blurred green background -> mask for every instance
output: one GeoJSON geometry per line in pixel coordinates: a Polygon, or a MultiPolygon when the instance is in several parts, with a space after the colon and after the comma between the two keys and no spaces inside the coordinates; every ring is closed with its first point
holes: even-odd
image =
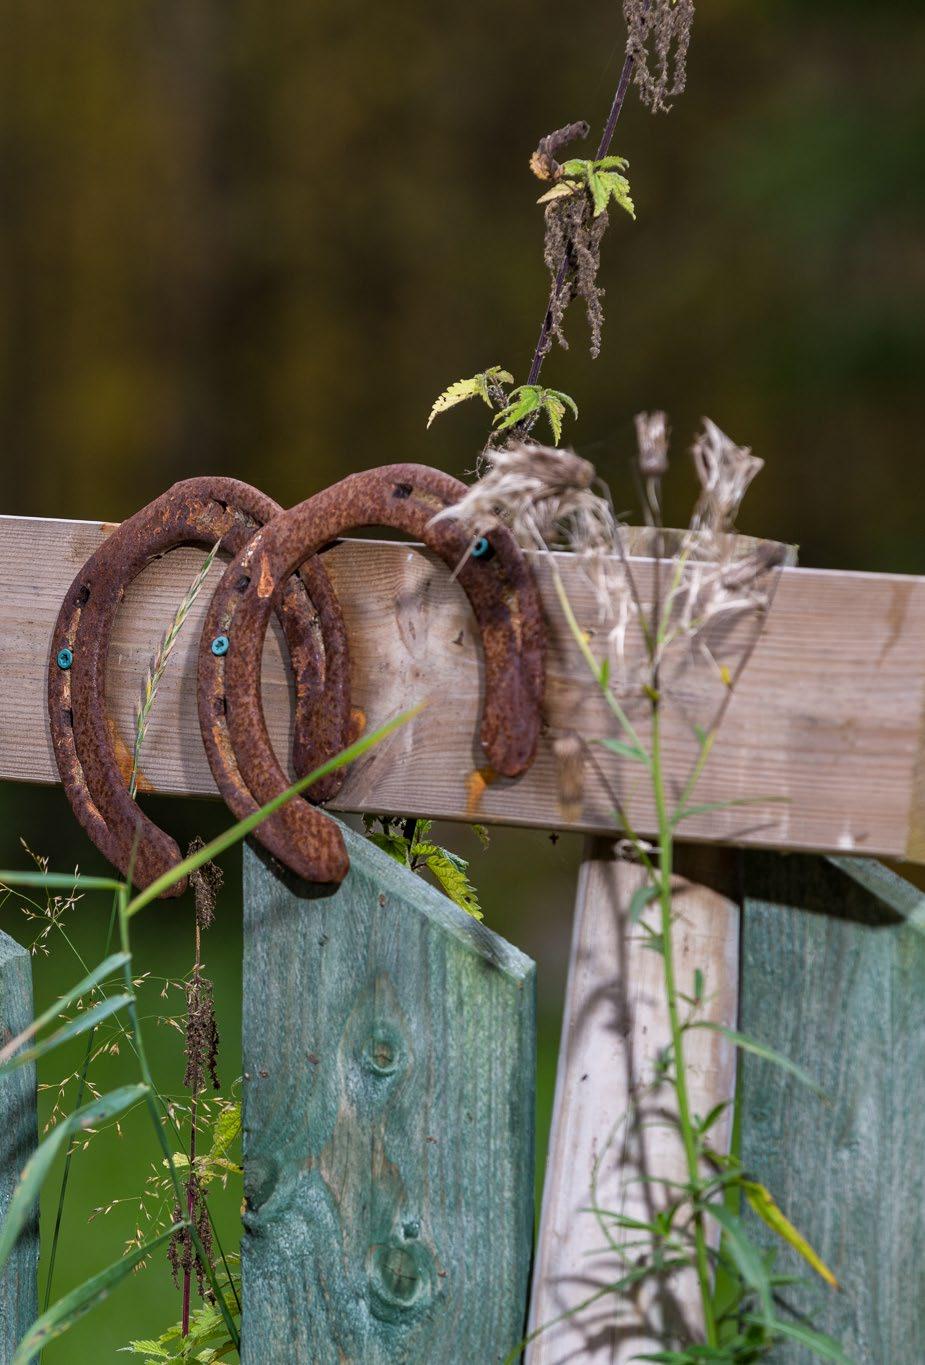
{"type": "MultiPolygon", "coordinates": [[[[578,117],[604,121],[625,41],[615,3],[527,0],[439,8],[414,0],[392,7],[351,0],[267,4],[252,0],[0,0],[0,290],[0,439],[3,513],[120,520],[179,478],[212,471],[243,477],[290,504],[351,470],[398,459],[426,460],[459,475],[471,468],[485,432],[485,410],[471,404],[423,430],[432,397],[451,380],[498,361],[524,379],[546,299],[541,212],[526,160],[541,134],[578,117]]],[[[686,92],[668,117],[653,118],[630,96],[614,147],[628,157],[639,221],[613,220],[604,248],[607,323],[602,358],[590,362],[576,313],[571,351],[551,354],[544,376],[576,397],[582,420],[566,433],[611,482],[618,507],[635,503],[627,468],[632,413],[656,405],[671,413],[679,456],[704,412],[768,461],[741,520],[744,530],[800,543],[803,564],[924,573],[920,415],[925,337],[925,93],[925,11],[920,3],[807,0],[703,0],[698,10],[686,92]]],[[[540,965],[540,1131],[548,1113],[578,841],[502,831],[483,855],[464,831],[443,834],[472,856],[488,922],[534,955],[540,965]]],[[[75,1161],[55,1288],[64,1289],[111,1259],[134,1225],[129,1207],[87,1223],[93,1205],[137,1192],[154,1152],[144,1124],[128,1121],[122,1140],[103,1134],[75,1161]]],[[[161,1267],[145,1272],[45,1356],[51,1362],[109,1361],[128,1336],[155,1334],[178,1314],[177,1297],[161,1267]]],[[[58,868],[100,866],[57,791],[0,787],[0,865],[24,865],[20,834],[58,868]]],[[[239,1070],[240,950],[239,859],[228,859],[228,889],[206,948],[218,995],[226,1086],[239,1070]]],[[[137,922],[138,962],[155,975],[183,975],[191,960],[190,906],[167,903],[137,922]]],[[[180,839],[218,831],[228,817],[214,803],[155,802],[180,839]]],[[[101,957],[108,907],[87,902],[69,913],[69,937],[88,962],[101,957]]],[[[82,971],[58,934],[52,956],[35,958],[37,999],[45,1003],[82,971]]],[[[178,1091],[182,1067],[178,1034],[151,1023],[164,1088],[178,1091]]],[[[670,519],[686,519],[694,487],[685,458],[678,458],[669,499],[670,519]]],[[[1,924],[24,942],[35,932],[10,899],[1,924]]],[[[43,1070],[52,1083],[78,1062],[81,1049],[43,1070]]],[[[177,1012],[149,987],[145,1013],[177,1012]]],[[[226,1241],[236,1238],[234,1199],[221,1216],[226,1241]]]]}

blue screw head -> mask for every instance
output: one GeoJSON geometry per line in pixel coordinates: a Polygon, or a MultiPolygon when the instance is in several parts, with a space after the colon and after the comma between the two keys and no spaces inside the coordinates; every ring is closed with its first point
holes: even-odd
{"type": "Polygon", "coordinates": [[[65,671],[71,668],[73,661],[73,653],[70,648],[64,647],[58,651],[56,658],[57,665],[60,669],[65,671]]]}
{"type": "Polygon", "coordinates": [[[215,637],[211,643],[211,652],[216,656],[223,656],[229,651],[229,642],[228,636],[221,634],[215,637]]]}
{"type": "Polygon", "coordinates": [[[476,540],[471,552],[472,558],[482,558],[489,554],[491,548],[489,540],[483,536],[476,540]]]}

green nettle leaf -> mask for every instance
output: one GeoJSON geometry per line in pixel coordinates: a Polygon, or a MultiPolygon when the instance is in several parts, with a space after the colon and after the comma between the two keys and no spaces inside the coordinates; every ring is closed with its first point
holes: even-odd
{"type": "Polygon", "coordinates": [[[105,1000],[79,1014],[46,1039],[20,1053],[0,1066],[0,1075],[40,1058],[64,1043],[94,1028],[104,1019],[110,1016],[134,1000],[134,994],[124,993],[105,1000]]]}
{"type": "Polygon", "coordinates": [[[610,155],[598,160],[571,159],[563,163],[560,179],[554,188],[541,197],[538,202],[545,202],[560,196],[575,193],[584,186],[590,195],[596,217],[605,211],[610,203],[614,202],[635,220],[635,209],[628,180],[621,172],[627,169],[629,163],[625,158],[615,155],[610,155]]]}
{"type": "Polygon", "coordinates": [[[630,186],[626,177],[620,174],[608,172],[600,172],[595,177],[599,186],[598,194],[595,198],[596,214],[602,212],[610,202],[614,202],[635,220],[635,208],[631,195],[630,186]],[[601,208],[597,207],[598,199],[601,199],[601,208]]]}
{"type": "Polygon", "coordinates": [[[148,1095],[148,1087],[142,1083],[121,1087],[74,1111],[57,1125],[37,1148],[24,1168],[14,1189],[0,1232],[0,1269],[4,1265],[19,1235],[31,1216],[41,1188],[60,1150],[73,1134],[90,1129],[122,1112],[148,1095]]]}
{"type": "Polygon", "coordinates": [[[479,396],[489,407],[493,407],[490,389],[492,385],[499,387],[504,384],[513,384],[513,375],[501,367],[496,365],[467,379],[461,379],[454,382],[438,396],[433,405],[426,424],[429,428],[436,416],[461,402],[479,396]]]}
{"type": "Polygon", "coordinates": [[[210,1156],[216,1158],[224,1156],[241,1131],[242,1116],[240,1103],[230,1103],[222,1107],[213,1125],[212,1132],[212,1142],[210,1156]]]}
{"type": "Polygon", "coordinates": [[[571,396],[559,390],[549,389],[539,385],[522,385],[510,391],[508,405],[495,415],[494,424],[500,432],[518,425],[534,414],[544,413],[549,421],[555,443],[558,445],[561,438],[562,420],[567,407],[577,419],[578,413],[577,405],[571,396]]]}
{"type": "Polygon", "coordinates": [[[540,408],[542,387],[533,385],[522,385],[512,390],[508,396],[510,401],[507,406],[494,416],[493,423],[501,432],[518,424],[540,408]]]}
{"type": "Polygon", "coordinates": [[[557,447],[560,443],[562,428],[562,421],[565,411],[565,405],[557,398],[551,395],[546,398],[545,408],[552,432],[554,443],[557,447]]]}
{"type": "Polygon", "coordinates": [[[467,876],[468,862],[447,849],[429,843],[413,846],[412,855],[423,860],[424,864],[437,880],[448,897],[475,919],[483,919],[476,891],[469,881],[467,876]]]}
{"type": "Polygon", "coordinates": [[[61,1336],[77,1321],[97,1305],[157,1247],[165,1242],[184,1225],[178,1223],[144,1245],[133,1250],[62,1298],[35,1321],[19,1344],[12,1365],[28,1365],[35,1355],[51,1341],[61,1336]]]}
{"type": "Polygon", "coordinates": [[[367,835],[370,841],[403,866],[408,866],[409,841],[400,836],[374,832],[367,835]]]}
{"type": "MultiPolygon", "coordinates": [[[[224,1358],[236,1350],[228,1337],[226,1325],[218,1307],[205,1302],[191,1314],[188,1335],[183,1337],[181,1322],[176,1322],[156,1340],[134,1340],[127,1346],[119,1348],[120,1352],[144,1356],[148,1365],[155,1365],[159,1362],[167,1362],[171,1365],[182,1365],[194,1361],[206,1365],[224,1358]]],[[[239,1312],[236,1300],[227,1293],[224,1299],[231,1315],[237,1319],[239,1312]]]]}

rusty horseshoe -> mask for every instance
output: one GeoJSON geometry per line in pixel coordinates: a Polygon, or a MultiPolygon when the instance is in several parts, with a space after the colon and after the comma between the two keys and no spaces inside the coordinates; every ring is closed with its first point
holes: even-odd
{"type": "MultiPolygon", "coordinates": [[[[240,818],[284,791],[290,784],[272,749],[261,702],[260,675],[263,645],[278,587],[325,544],[352,530],[373,526],[389,527],[417,537],[455,570],[472,607],[483,639],[486,685],[480,737],[490,765],[501,776],[516,777],[531,764],[539,735],[544,678],[545,635],[538,592],[528,563],[511,533],[500,527],[473,549],[471,536],[458,520],[432,518],[461,499],[467,486],[444,473],[416,464],[398,464],[349,476],[273,519],[250,539],[227,569],[214,594],[203,629],[199,654],[198,698],[202,736],[216,782],[234,814],[240,818]],[[219,655],[210,646],[219,637],[229,644],[219,655]]],[[[310,881],[339,883],[349,865],[338,827],[297,795],[268,818],[254,832],[261,843],[291,870],[310,881]]]]}
{"type": "MultiPolygon", "coordinates": [[[[154,559],[181,545],[211,546],[220,540],[222,550],[238,556],[256,530],[280,513],[279,505],[255,489],[234,479],[205,477],[180,482],[114,530],[81,569],[64,598],[53,634],[48,676],[48,706],[54,754],[69,801],[81,825],[101,852],[126,876],[132,859],[134,884],[143,888],[180,861],[180,850],[174,840],[150,820],[129,795],[125,765],[120,766],[105,707],[105,672],[113,626],[126,586],[154,559]]],[[[293,760],[297,773],[308,773],[352,739],[347,641],[339,604],[319,559],[305,559],[299,577],[285,583],[277,608],[290,653],[297,697],[293,760]]],[[[312,799],[325,799],[336,791],[344,774],[335,773],[312,791],[312,799]]],[[[234,757],[229,750],[223,756],[225,770],[234,773],[234,757]]],[[[164,894],[174,896],[185,890],[185,878],[164,894]]]]}

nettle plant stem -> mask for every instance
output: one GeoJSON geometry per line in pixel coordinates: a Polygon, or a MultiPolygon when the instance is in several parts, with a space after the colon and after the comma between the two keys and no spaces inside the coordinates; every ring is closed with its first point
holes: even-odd
{"type": "MultiPolygon", "coordinates": [[[[554,321],[554,305],[564,286],[569,264],[568,251],[563,256],[549,299],[534,352],[526,384],[535,385],[538,380],[549,345],[549,340],[554,321]]],[[[608,154],[623,107],[631,78],[634,59],[631,53],[626,54],[611,108],[596,153],[595,160],[600,160],[608,154]]]]}

